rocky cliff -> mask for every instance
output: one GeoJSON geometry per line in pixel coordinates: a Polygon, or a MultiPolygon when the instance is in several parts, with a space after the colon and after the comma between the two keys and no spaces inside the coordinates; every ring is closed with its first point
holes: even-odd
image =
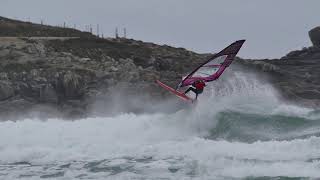
{"type": "MultiPolygon", "coordinates": [[[[0,18],[0,60],[0,116],[7,116],[16,115],[17,112],[22,114],[40,108],[40,112],[52,111],[68,117],[85,115],[95,101],[104,97],[103,101],[112,101],[109,96],[120,89],[125,89],[126,93],[145,96],[150,94],[155,98],[162,98],[166,93],[157,87],[154,82],[155,79],[160,79],[171,85],[175,85],[184,73],[191,70],[195,66],[207,58],[208,54],[198,54],[182,48],[174,48],[169,46],[143,42],[130,39],[102,39],[90,34],[72,29],[57,28],[22,22],[4,18],[0,18]]],[[[280,89],[284,97],[293,101],[314,106],[318,105],[320,97],[319,65],[320,50],[316,47],[312,47],[292,52],[278,60],[248,60],[238,59],[237,63],[255,70],[270,75],[272,83],[280,89]]]]}
{"type": "MultiPolygon", "coordinates": [[[[0,100],[11,103],[15,101],[28,109],[33,105],[44,104],[56,106],[62,110],[73,111],[68,113],[82,114],[90,103],[91,100],[98,95],[106,94],[110,87],[121,85],[128,89],[127,93],[132,94],[146,92],[153,93],[154,97],[161,97],[161,91],[155,91],[155,87],[154,80],[160,78],[174,85],[180,77],[180,73],[190,70],[191,66],[181,66],[182,61],[188,61],[199,60],[203,58],[202,56],[186,50],[125,39],[113,39],[83,38],[60,39],[50,38],[50,40],[41,38],[13,38],[1,37],[0,42],[0,100]],[[138,87],[130,89],[130,86],[138,87]]],[[[6,104],[1,112],[8,112],[8,107],[6,104]]]]}

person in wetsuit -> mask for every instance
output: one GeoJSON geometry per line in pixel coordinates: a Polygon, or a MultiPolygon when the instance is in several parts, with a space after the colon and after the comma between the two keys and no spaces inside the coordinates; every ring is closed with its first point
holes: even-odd
{"type": "Polygon", "coordinates": [[[189,92],[189,91],[193,91],[196,95],[196,99],[195,97],[196,101],[199,93],[200,94],[202,93],[204,88],[206,85],[204,81],[202,80],[198,80],[194,82],[191,87],[190,87],[184,92],[185,94],[189,92]]]}

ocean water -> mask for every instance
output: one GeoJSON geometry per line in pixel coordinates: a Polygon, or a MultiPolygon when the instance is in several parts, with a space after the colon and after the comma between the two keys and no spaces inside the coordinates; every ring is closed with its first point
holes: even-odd
{"type": "MultiPolygon", "coordinates": [[[[133,179],[137,180],[160,179],[252,179],[315,179],[320,177],[320,114],[318,110],[302,107],[288,103],[281,99],[275,89],[265,81],[258,78],[253,74],[236,71],[228,71],[221,79],[209,85],[197,103],[172,112],[161,111],[157,112],[140,113],[120,112],[115,114],[69,121],[60,119],[44,119],[35,118],[16,121],[1,121],[0,126],[0,179],[92,179],[133,179]]],[[[168,107],[176,105],[172,103],[160,102],[168,107]]]]}

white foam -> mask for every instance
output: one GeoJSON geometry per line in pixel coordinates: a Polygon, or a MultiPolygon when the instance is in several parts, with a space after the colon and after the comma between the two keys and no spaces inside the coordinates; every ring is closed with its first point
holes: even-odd
{"type": "Polygon", "coordinates": [[[8,164],[18,162],[28,162],[41,165],[57,163],[61,164],[71,162],[88,162],[98,160],[119,158],[108,165],[125,164],[124,157],[133,157],[137,158],[152,157],[152,163],[137,163],[135,168],[140,169],[147,176],[160,176],[164,173],[170,176],[169,168],[174,167],[182,169],[173,176],[187,176],[189,171],[195,171],[195,176],[235,177],[258,176],[282,176],[297,177],[301,176],[314,177],[320,177],[319,165],[320,151],[320,138],[316,137],[301,140],[283,141],[276,141],[248,143],[206,140],[200,137],[187,126],[180,126],[183,122],[175,122],[168,116],[159,114],[138,116],[131,114],[126,114],[111,118],[92,118],[71,122],[52,119],[46,122],[30,120],[15,122],[1,122],[0,132],[4,135],[0,137],[0,154],[1,164],[8,164]]]}

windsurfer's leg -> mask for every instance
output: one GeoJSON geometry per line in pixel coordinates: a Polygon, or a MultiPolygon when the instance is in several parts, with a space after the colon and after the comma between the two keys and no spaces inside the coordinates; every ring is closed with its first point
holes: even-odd
{"type": "Polygon", "coordinates": [[[197,91],[195,88],[191,87],[189,87],[185,92],[185,94],[189,92],[189,91],[193,91],[196,95],[197,91]]]}
{"type": "Polygon", "coordinates": [[[194,88],[190,87],[183,93],[185,94],[192,90],[194,88]]]}
{"type": "Polygon", "coordinates": [[[195,100],[197,100],[198,95],[202,93],[204,91],[202,90],[196,90],[195,93],[196,95],[195,100]]]}

